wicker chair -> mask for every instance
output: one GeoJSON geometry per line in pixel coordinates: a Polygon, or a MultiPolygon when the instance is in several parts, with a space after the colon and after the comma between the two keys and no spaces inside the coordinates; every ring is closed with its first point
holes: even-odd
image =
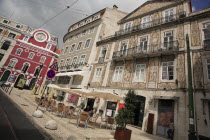
{"type": "Polygon", "coordinates": [[[95,114],[90,118],[89,122],[94,124],[94,129],[96,127],[96,123],[99,116],[99,114],[95,114]]]}
{"type": "Polygon", "coordinates": [[[89,114],[85,112],[86,113],[82,112],[84,113],[80,113],[80,114],[77,121],[77,128],[79,126],[80,122],[84,122],[85,126],[86,129],[87,127],[87,126],[91,117],[90,116],[89,114]]]}

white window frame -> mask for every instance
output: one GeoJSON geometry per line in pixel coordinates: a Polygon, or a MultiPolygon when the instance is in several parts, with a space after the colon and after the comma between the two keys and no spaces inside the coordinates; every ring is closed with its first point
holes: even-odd
{"type": "Polygon", "coordinates": [[[80,56],[79,64],[84,64],[86,57],[86,55],[84,54],[80,56]],[[84,56],[84,58],[81,57],[84,56]]]}
{"type": "Polygon", "coordinates": [[[10,60],[10,61],[8,65],[8,67],[12,68],[14,68],[16,65],[18,61],[17,59],[13,58],[11,59],[10,60]],[[11,62],[13,62],[12,65],[12,67],[10,66],[11,64],[11,62]]]}
{"type": "Polygon", "coordinates": [[[75,56],[74,56],[72,60],[72,63],[70,64],[75,65],[77,62],[77,58],[79,57],[75,56]],[[76,58],[76,59],[75,60],[75,58],[76,58]]]}
{"type": "Polygon", "coordinates": [[[28,64],[28,67],[25,73],[27,73],[27,71],[28,71],[30,67],[30,63],[26,62],[26,63],[24,63],[21,69],[21,72],[24,73],[23,71],[23,67],[24,68],[26,64],[28,64]]]}
{"type": "Polygon", "coordinates": [[[27,42],[28,41],[30,37],[29,36],[25,36],[23,39],[23,41],[27,42]]]}
{"type": "MultiPolygon", "coordinates": [[[[174,18],[176,13],[176,8],[172,8],[164,10],[162,14],[164,14],[161,16],[165,17],[163,19],[164,22],[166,22],[166,13],[169,12],[170,14],[169,10],[170,12],[172,9],[173,13],[172,18],[174,18]]],[[[168,20],[167,22],[174,21],[172,20],[168,20]]],[[[169,15],[168,17],[170,17],[169,15]]]]}
{"type": "MultiPolygon", "coordinates": [[[[167,43],[173,42],[172,43],[175,41],[175,36],[176,34],[174,30],[167,30],[169,31],[165,31],[163,32],[163,36],[162,40],[163,38],[162,43],[163,45],[160,46],[164,49],[166,49],[165,45],[164,42],[165,44],[164,40],[165,36],[166,38],[167,36],[169,41],[167,43]],[[171,33],[173,38],[173,40],[171,40],[168,38],[170,37],[165,34],[170,33],[171,33]]],[[[171,45],[167,46],[167,47],[171,47],[169,46],[171,45]]],[[[173,47],[173,44],[172,45],[173,47]]]]}
{"type": "Polygon", "coordinates": [[[84,49],[89,48],[91,43],[91,39],[90,38],[86,40],[84,45],[84,49]],[[86,47],[86,44],[88,40],[90,40],[89,43],[88,47],[86,47]]]}
{"type": "Polygon", "coordinates": [[[70,53],[74,52],[76,46],[76,42],[75,44],[72,44],[70,49],[69,52],[70,53]],[[74,45],[74,49],[73,47],[74,45]],[[73,49],[72,50],[72,48],[73,48],[73,49]]]}
{"type": "Polygon", "coordinates": [[[148,28],[150,27],[152,19],[150,14],[149,16],[147,16],[143,17],[141,21],[142,27],[143,29],[148,28]]]}
{"type": "Polygon", "coordinates": [[[93,82],[100,82],[103,70],[103,68],[101,67],[96,67],[94,77],[93,82]],[[97,70],[100,69],[100,71],[97,70]]]}
{"type": "Polygon", "coordinates": [[[121,82],[123,78],[124,66],[116,66],[115,69],[113,76],[113,77],[112,81],[115,82],[121,82]],[[120,73],[120,69],[121,71],[121,76],[120,73]]]}
{"type": "Polygon", "coordinates": [[[71,58],[70,57],[66,59],[66,61],[65,64],[67,66],[70,65],[71,58]],[[67,61],[68,60],[68,61],[67,61]],[[67,63],[68,62],[68,63],[67,63]]]}
{"type": "Polygon", "coordinates": [[[52,46],[52,44],[48,43],[46,47],[46,49],[50,50],[52,46]]]}
{"type": "Polygon", "coordinates": [[[146,64],[136,64],[136,66],[133,80],[135,82],[146,82],[146,64]],[[139,67],[139,74],[137,77],[137,70],[139,67]],[[142,70],[144,70],[143,78],[142,76],[142,70]]]}
{"type": "Polygon", "coordinates": [[[163,83],[164,82],[174,82],[175,80],[175,71],[176,69],[175,64],[175,60],[173,61],[169,61],[161,62],[161,66],[160,69],[161,67],[160,73],[161,71],[160,78],[163,83]],[[168,69],[169,63],[170,63],[173,62],[173,79],[169,80],[169,73],[168,69]],[[167,67],[167,72],[166,70],[167,74],[167,79],[163,79],[163,67],[167,67]],[[167,63],[167,66],[163,66],[163,63],[167,63]]]}
{"type": "Polygon", "coordinates": [[[43,63],[46,61],[46,58],[47,57],[43,56],[40,58],[40,62],[43,63]]]}
{"type": "Polygon", "coordinates": [[[10,38],[14,39],[16,36],[16,34],[11,32],[8,34],[8,38],[10,38]],[[13,37],[9,36],[12,35],[11,34],[15,36],[13,37]]]}
{"type": "Polygon", "coordinates": [[[63,52],[63,54],[67,54],[70,47],[71,46],[66,46],[63,52]]]}
{"type": "Polygon", "coordinates": [[[138,50],[136,51],[143,52],[147,52],[149,49],[149,39],[150,39],[148,35],[146,36],[140,36],[139,39],[139,43],[138,47],[140,48],[142,42],[143,42],[143,48],[140,50],[142,51],[138,50]],[[145,43],[147,40],[147,49],[145,51],[144,47],[145,43]],[[142,40],[143,38],[147,38],[146,39],[146,41],[143,41],[142,40]]]}
{"type": "Polygon", "coordinates": [[[35,55],[35,53],[34,52],[30,52],[28,56],[29,59],[33,59],[35,55]],[[31,54],[33,54],[33,56],[31,58],[31,54]]]}
{"type": "Polygon", "coordinates": [[[21,54],[23,50],[22,48],[19,48],[17,49],[15,54],[20,55],[21,55],[21,54]],[[20,53],[19,51],[20,49],[20,53]],[[19,52],[19,53],[18,54],[18,52],[19,52]]]}

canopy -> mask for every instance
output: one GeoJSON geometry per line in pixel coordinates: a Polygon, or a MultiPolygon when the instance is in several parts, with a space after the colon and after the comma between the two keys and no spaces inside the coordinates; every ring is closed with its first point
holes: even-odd
{"type": "Polygon", "coordinates": [[[79,75],[83,76],[84,72],[85,71],[73,71],[75,72],[71,72],[59,73],[55,75],[57,76],[68,76],[79,75]]]}
{"type": "Polygon", "coordinates": [[[119,96],[109,92],[105,91],[93,91],[88,95],[93,96],[99,98],[103,98],[105,100],[123,100],[123,98],[119,96]]]}

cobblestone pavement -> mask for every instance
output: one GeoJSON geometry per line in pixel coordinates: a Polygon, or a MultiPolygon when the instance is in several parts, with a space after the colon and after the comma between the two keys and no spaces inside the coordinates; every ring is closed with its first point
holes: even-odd
{"type": "MultiPolygon", "coordinates": [[[[12,100],[25,112],[29,119],[37,125],[44,131],[50,135],[56,140],[110,140],[114,139],[114,135],[115,131],[113,130],[102,128],[97,127],[95,128],[90,125],[86,129],[81,126],[77,128],[76,124],[76,120],[72,119],[70,123],[67,118],[61,118],[50,112],[46,111],[46,109],[42,107],[39,107],[39,110],[43,111],[44,115],[43,114],[43,118],[38,118],[32,117],[33,112],[36,110],[37,105],[35,102],[35,96],[30,94],[30,91],[26,90],[21,90],[14,88],[10,95],[4,93],[12,100]],[[50,120],[54,120],[56,121],[58,125],[58,129],[56,130],[51,130],[47,129],[44,127],[45,123],[50,120]]],[[[133,127],[127,127],[132,130],[132,140],[166,140],[166,139],[153,135],[148,134],[141,130],[133,127]]]]}

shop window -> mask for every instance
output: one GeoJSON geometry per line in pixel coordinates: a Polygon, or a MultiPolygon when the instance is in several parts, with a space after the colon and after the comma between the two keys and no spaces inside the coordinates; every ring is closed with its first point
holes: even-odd
{"type": "Polygon", "coordinates": [[[42,56],[40,60],[41,63],[44,63],[46,61],[46,57],[44,56],[42,56]]]}
{"type": "Polygon", "coordinates": [[[1,54],[0,52],[0,61],[3,59],[4,55],[5,54],[1,54]]]}
{"type": "Polygon", "coordinates": [[[29,59],[33,59],[33,58],[35,54],[32,52],[30,52],[28,57],[29,59]]]}
{"type": "Polygon", "coordinates": [[[2,46],[1,49],[6,50],[8,50],[11,43],[9,41],[5,41],[2,46]]]}
{"type": "Polygon", "coordinates": [[[174,62],[172,61],[168,62],[162,62],[162,80],[174,80],[174,62]]]}
{"type": "Polygon", "coordinates": [[[84,64],[85,60],[86,55],[85,57],[85,55],[81,55],[80,59],[79,64],[84,64]]]}
{"type": "Polygon", "coordinates": [[[115,69],[114,76],[113,77],[113,81],[116,82],[120,82],[122,80],[123,74],[123,66],[117,66],[115,69]]]}
{"type": "Polygon", "coordinates": [[[26,73],[29,67],[29,64],[27,63],[26,62],[23,66],[21,71],[23,72],[21,73],[26,73]]]}
{"type": "Polygon", "coordinates": [[[17,34],[11,33],[9,33],[8,37],[11,38],[13,38],[14,39],[16,35],[17,34]]]}
{"type": "Polygon", "coordinates": [[[9,64],[8,65],[9,68],[14,68],[17,62],[17,60],[15,59],[11,59],[9,64]]]}
{"type": "Polygon", "coordinates": [[[137,64],[136,67],[134,79],[135,82],[144,82],[145,81],[145,77],[146,65],[144,64],[137,64]]]}
{"type": "Polygon", "coordinates": [[[73,44],[70,50],[70,52],[73,52],[75,48],[76,44],[73,44]]]}
{"type": "Polygon", "coordinates": [[[80,50],[82,45],[82,41],[81,43],[80,41],[77,47],[77,50],[80,50]]]}
{"type": "Polygon", "coordinates": [[[89,48],[90,44],[90,39],[88,39],[87,41],[86,39],[85,48],[89,48]]]}
{"type": "Polygon", "coordinates": [[[102,72],[102,68],[97,68],[95,72],[94,81],[95,82],[99,82],[101,78],[102,72]]]}
{"type": "Polygon", "coordinates": [[[210,81],[210,59],[207,59],[207,70],[208,78],[210,81]]]}
{"type": "Polygon", "coordinates": [[[16,52],[17,55],[21,55],[21,54],[23,50],[20,48],[18,48],[16,52]]]}

